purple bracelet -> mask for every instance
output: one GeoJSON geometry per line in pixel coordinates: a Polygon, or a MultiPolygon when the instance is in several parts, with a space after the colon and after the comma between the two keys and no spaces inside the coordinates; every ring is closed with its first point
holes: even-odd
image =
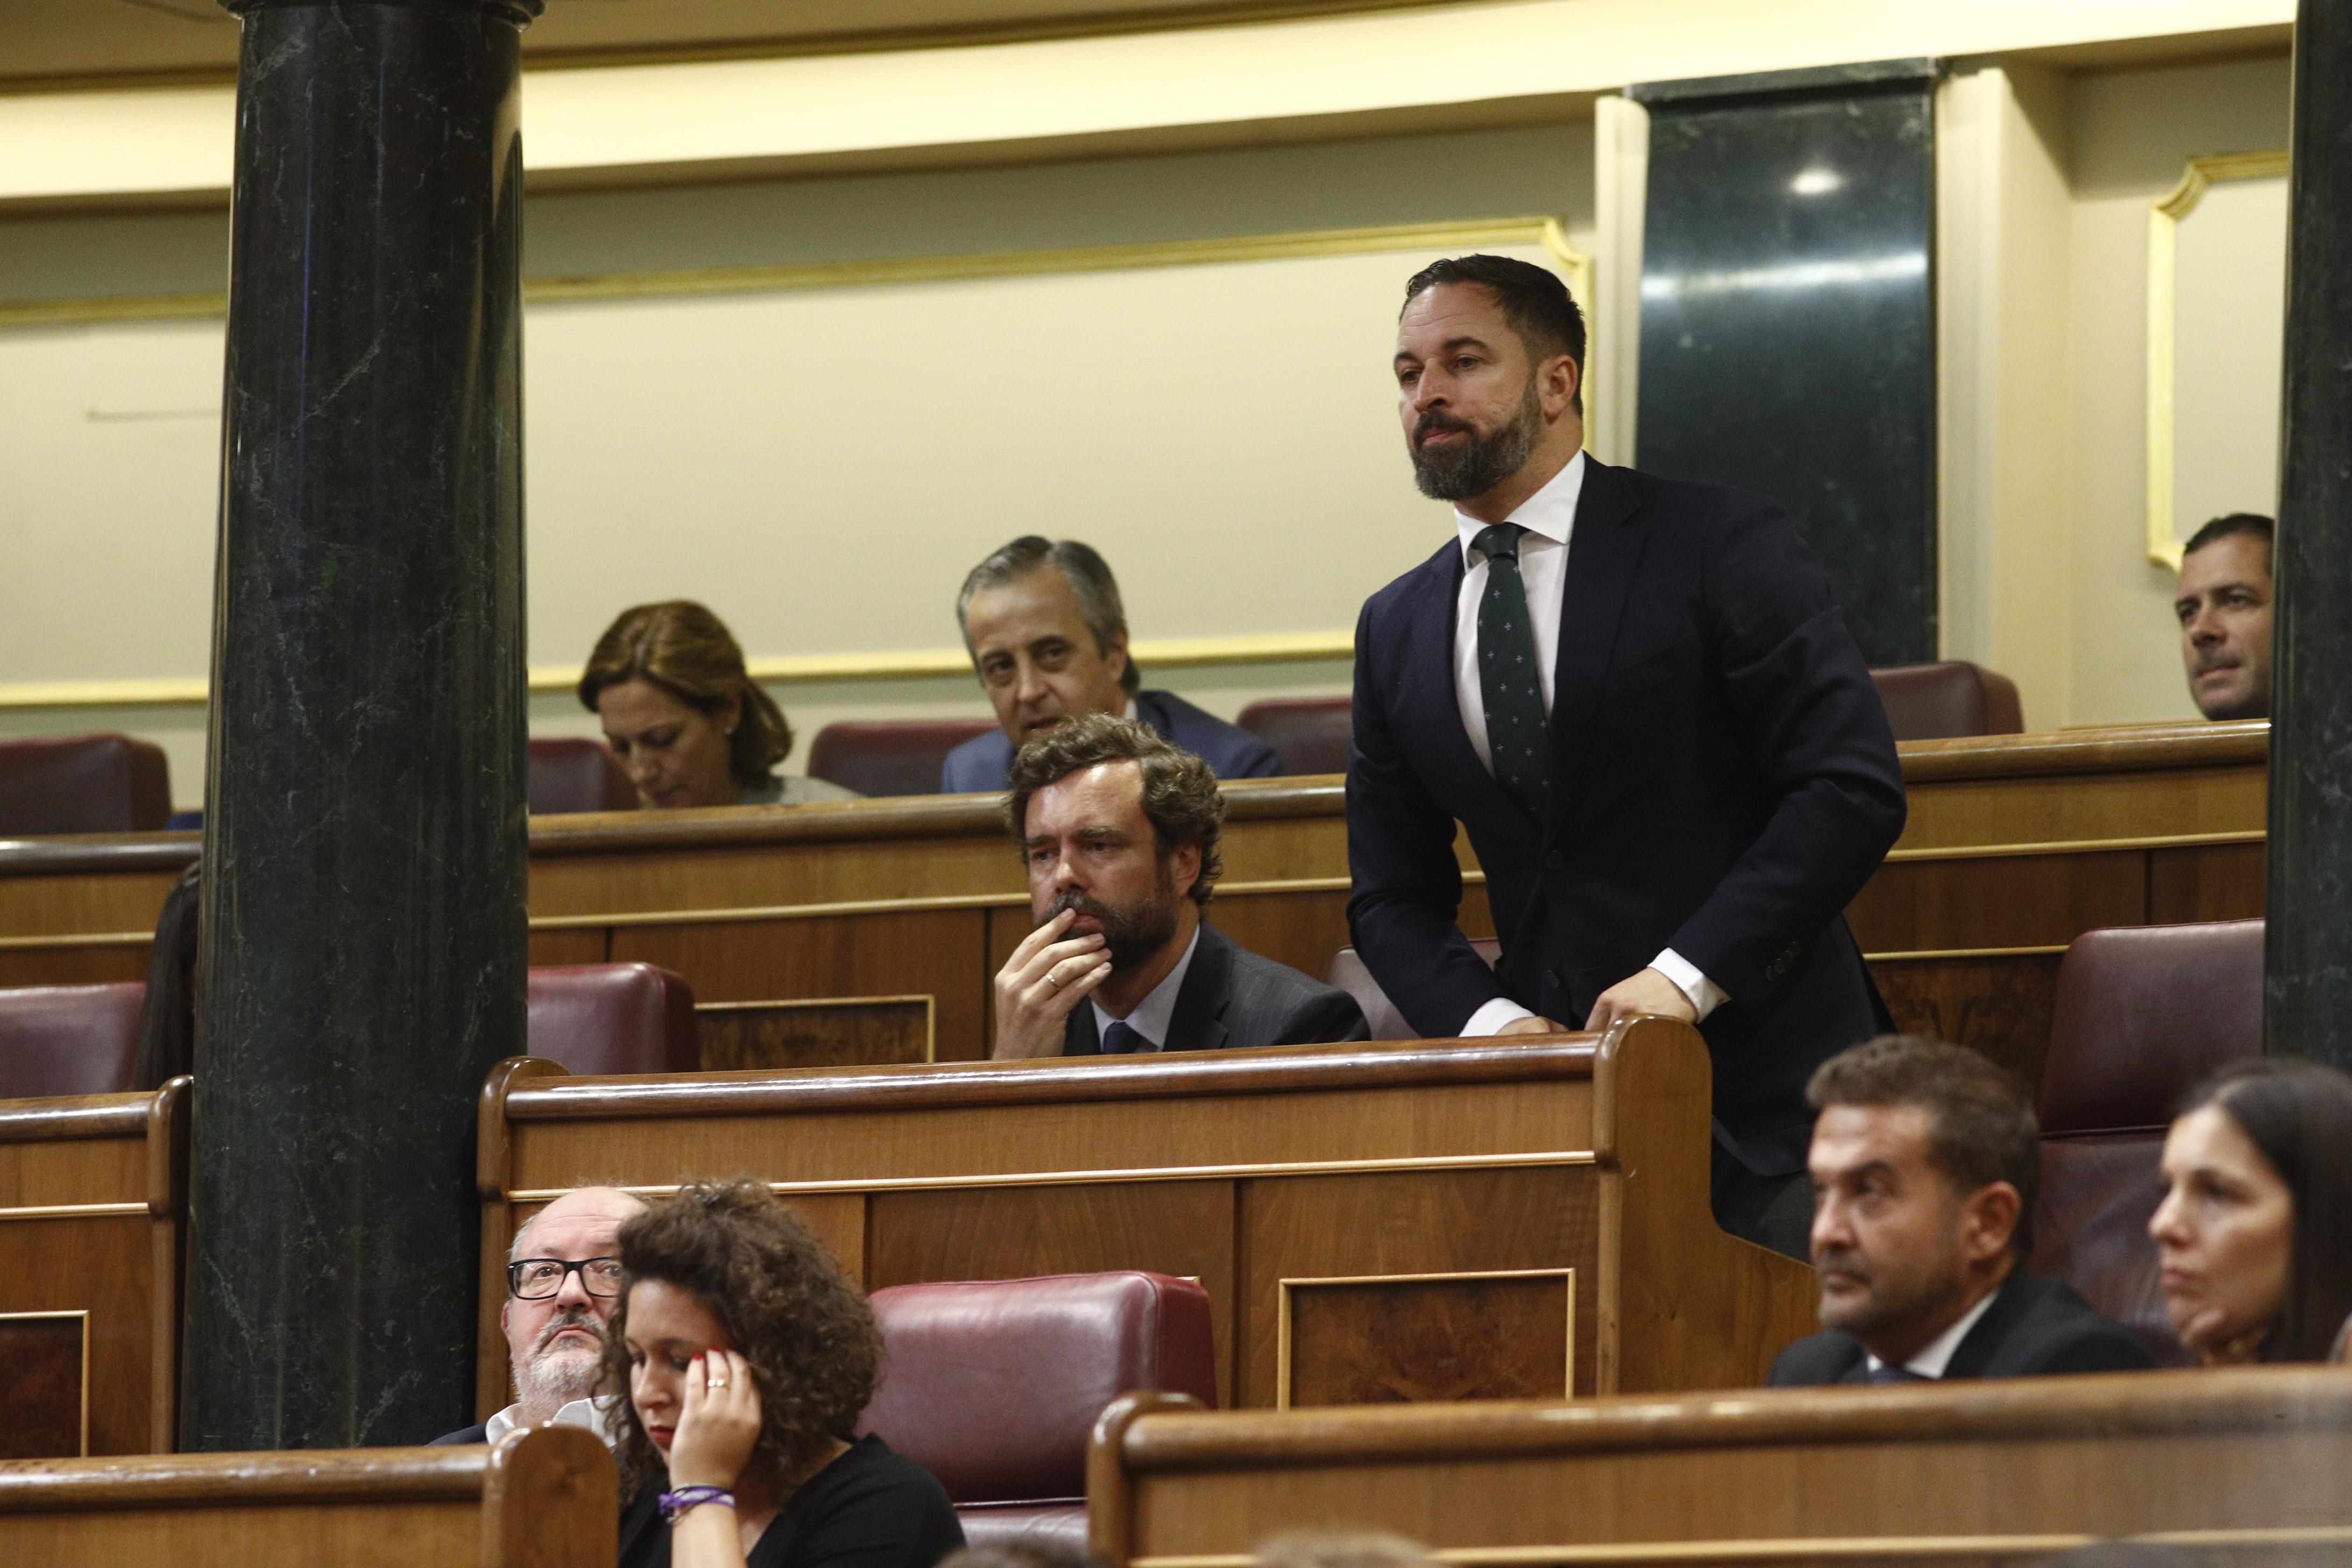
{"type": "Polygon", "coordinates": [[[708,1503],[722,1503],[732,1509],[735,1505],[735,1498],[729,1489],[712,1486],[688,1486],[674,1491],[665,1491],[658,1496],[659,1508],[667,1522],[674,1523],[682,1513],[694,1507],[708,1503]]]}

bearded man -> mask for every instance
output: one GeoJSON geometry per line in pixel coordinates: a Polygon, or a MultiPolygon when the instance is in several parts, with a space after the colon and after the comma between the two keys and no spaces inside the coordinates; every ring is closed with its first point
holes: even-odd
{"type": "Polygon", "coordinates": [[[2033,1103],[2019,1081],[1971,1050],[1916,1037],[1886,1036],[1847,1050],[1822,1067],[1808,1089],[1820,1115],[1808,1161],[1816,1205],[1811,1237],[1824,1332],[1800,1341],[1780,1355],[1769,1375],[1771,1385],[1885,1383],[2147,1369],[2156,1363],[2149,1349],[2124,1326],[2100,1315],[2065,1283],[2025,1272],[2041,1156],[2033,1103]]]}
{"type": "Polygon", "coordinates": [[[524,1223],[509,1249],[508,1297],[500,1310],[516,1400],[483,1423],[435,1439],[436,1446],[499,1441],[507,1433],[551,1422],[563,1405],[596,1393],[608,1326],[617,1304],[621,1277],[618,1236],[622,1225],[646,1207],[640,1199],[617,1188],[589,1186],[557,1197],[524,1223]]]}
{"type": "Polygon", "coordinates": [[[1024,859],[1034,925],[994,979],[994,1058],[1195,1050],[1363,1039],[1369,1036],[1364,1015],[1349,994],[1236,946],[1202,919],[1217,878],[1223,800],[1209,765],[1134,722],[1097,712],[1066,720],[1022,749],[1013,763],[1005,819],[1024,859]]]}
{"type": "Polygon", "coordinates": [[[1802,1258],[1807,1229],[1805,1081],[1834,1052],[1892,1026],[1843,915],[1899,835],[1906,812],[1902,776],[1885,709],[1816,561],[1783,509],[1765,497],[1609,467],[1582,452],[1582,314],[1555,274],[1514,258],[1475,256],[1435,262],[1408,282],[1393,360],[1406,449],[1423,493],[1453,504],[1455,537],[1367,602],[1358,627],[1348,811],[1353,942],[1371,973],[1417,1031],[1431,1037],[1601,1028],[1637,1013],[1697,1023],[1713,1059],[1714,1212],[1727,1231],[1802,1258]],[[1453,841],[1459,821],[1475,847],[1502,954],[1491,970],[1457,927],[1463,881],[1453,841]]]}

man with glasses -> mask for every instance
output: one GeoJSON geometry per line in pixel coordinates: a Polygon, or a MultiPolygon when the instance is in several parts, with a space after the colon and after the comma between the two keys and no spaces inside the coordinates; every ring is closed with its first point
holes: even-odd
{"type": "Polygon", "coordinates": [[[644,1208],[642,1201],[616,1188],[589,1187],[565,1194],[526,1221],[509,1250],[508,1297],[500,1311],[517,1400],[482,1423],[436,1438],[436,1446],[498,1442],[510,1431],[549,1423],[564,1405],[593,1394],[601,1373],[606,1327],[618,1303],[620,1282],[618,1232],[622,1225],[644,1208]]]}

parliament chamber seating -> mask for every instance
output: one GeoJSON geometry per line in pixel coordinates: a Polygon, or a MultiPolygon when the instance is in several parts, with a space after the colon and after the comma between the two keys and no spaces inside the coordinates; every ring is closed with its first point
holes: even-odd
{"type": "Polygon", "coordinates": [[[616,758],[604,743],[590,737],[530,739],[528,752],[528,809],[532,816],[633,810],[639,805],[636,791],[616,758]]]}
{"type": "Polygon", "coordinates": [[[583,1074],[688,1073],[700,1068],[699,1032],[692,989],[675,973],[643,962],[530,968],[529,972],[527,1038],[531,1054],[583,1074]]]}
{"type": "Polygon", "coordinates": [[[159,746],[121,734],[0,741],[0,836],[147,832],[163,829],[173,813],[167,758],[159,746]]]}
{"type": "Polygon", "coordinates": [[[223,1453],[0,1465],[0,1563],[22,1565],[103,1565],[107,1568],[613,1568],[617,1552],[618,1479],[611,1457],[595,1435],[579,1426],[556,1426],[529,1430],[505,1445],[260,1453],[223,1453]]]}
{"type": "Polygon", "coordinates": [[[2011,679],[1967,661],[1949,660],[1918,665],[1874,668],[1871,670],[1897,742],[2020,733],[2023,728],[2019,691],[2011,679]]]}
{"type": "MultiPolygon", "coordinates": [[[[1329,961],[1325,976],[1327,983],[1348,993],[1359,1003],[1370,1026],[1370,1037],[1377,1041],[1415,1038],[1415,1033],[1383,991],[1352,945],[1339,949],[1329,961]]],[[[1491,968],[1498,960],[1501,946],[1498,938],[1473,939],[1473,948],[1491,968]]]]}
{"type": "Polygon", "coordinates": [[[1236,725],[1256,736],[1277,753],[1284,775],[1344,774],[1348,768],[1350,744],[1352,700],[1348,697],[1301,699],[1264,699],[1245,706],[1237,717],[1236,725]]]}
{"type": "Polygon", "coordinates": [[[929,795],[939,793],[945,756],[959,745],[998,728],[993,720],[927,720],[878,721],[835,721],[817,731],[808,756],[808,773],[866,796],[929,795]]]}
{"type": "Polygon", "coordinates": [[[907,1285],[876,1290],[870,1299],[884,1345],[883,1379],[859,1426],[932,1471],[955,1502],[969,1542],[980,1545],[1039,1537],[1084,1550],[1087,1447],[1097,1418],[1120,1394],[1146,1389],[1184,1394],[1213,1407],[1218,1401],[1209,1297],[1198,1282],[1139,1270],[1041,1278],[907,1285]]]}
{"type": "Polygon", "coordinates": [[[132,1088],[146,987],[142,982],[0,990],[0,1100],[121,1093],[132,1088]]]}
{"type": "Polygon", "coordinates": [[[2039,1098],[2042,1142],[2042,1183],[2032,1269],[2065,1279],[2100,1310],[2129,1326],[2170,1364],[2186,1363],[2164,1313],[2156,1248],[2146,1229],[2162,1194],[2157,1167],[2166,1131],[2181,1099],[2212,1070],[2263,1050],[2263,921],[2242,921],[2088,931],[2073,943],[2061,965],[2054,1024],[2039,1098]]]}

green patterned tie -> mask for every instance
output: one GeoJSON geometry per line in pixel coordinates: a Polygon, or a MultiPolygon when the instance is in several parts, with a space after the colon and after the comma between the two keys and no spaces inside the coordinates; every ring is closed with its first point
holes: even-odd
{"type": "Polygon", "coordinates": [[[1540,689],[1538,656],[1517,553],[1524,529],[1512,523],[1490,524],[1475,537],[1473,546],[1486,557],[1489,570],[1478,613],[1479,670],[1493,774],[1507,794],[1541,824],[1544,819],[1548,778],[1548,724],[1540,689]]]}

